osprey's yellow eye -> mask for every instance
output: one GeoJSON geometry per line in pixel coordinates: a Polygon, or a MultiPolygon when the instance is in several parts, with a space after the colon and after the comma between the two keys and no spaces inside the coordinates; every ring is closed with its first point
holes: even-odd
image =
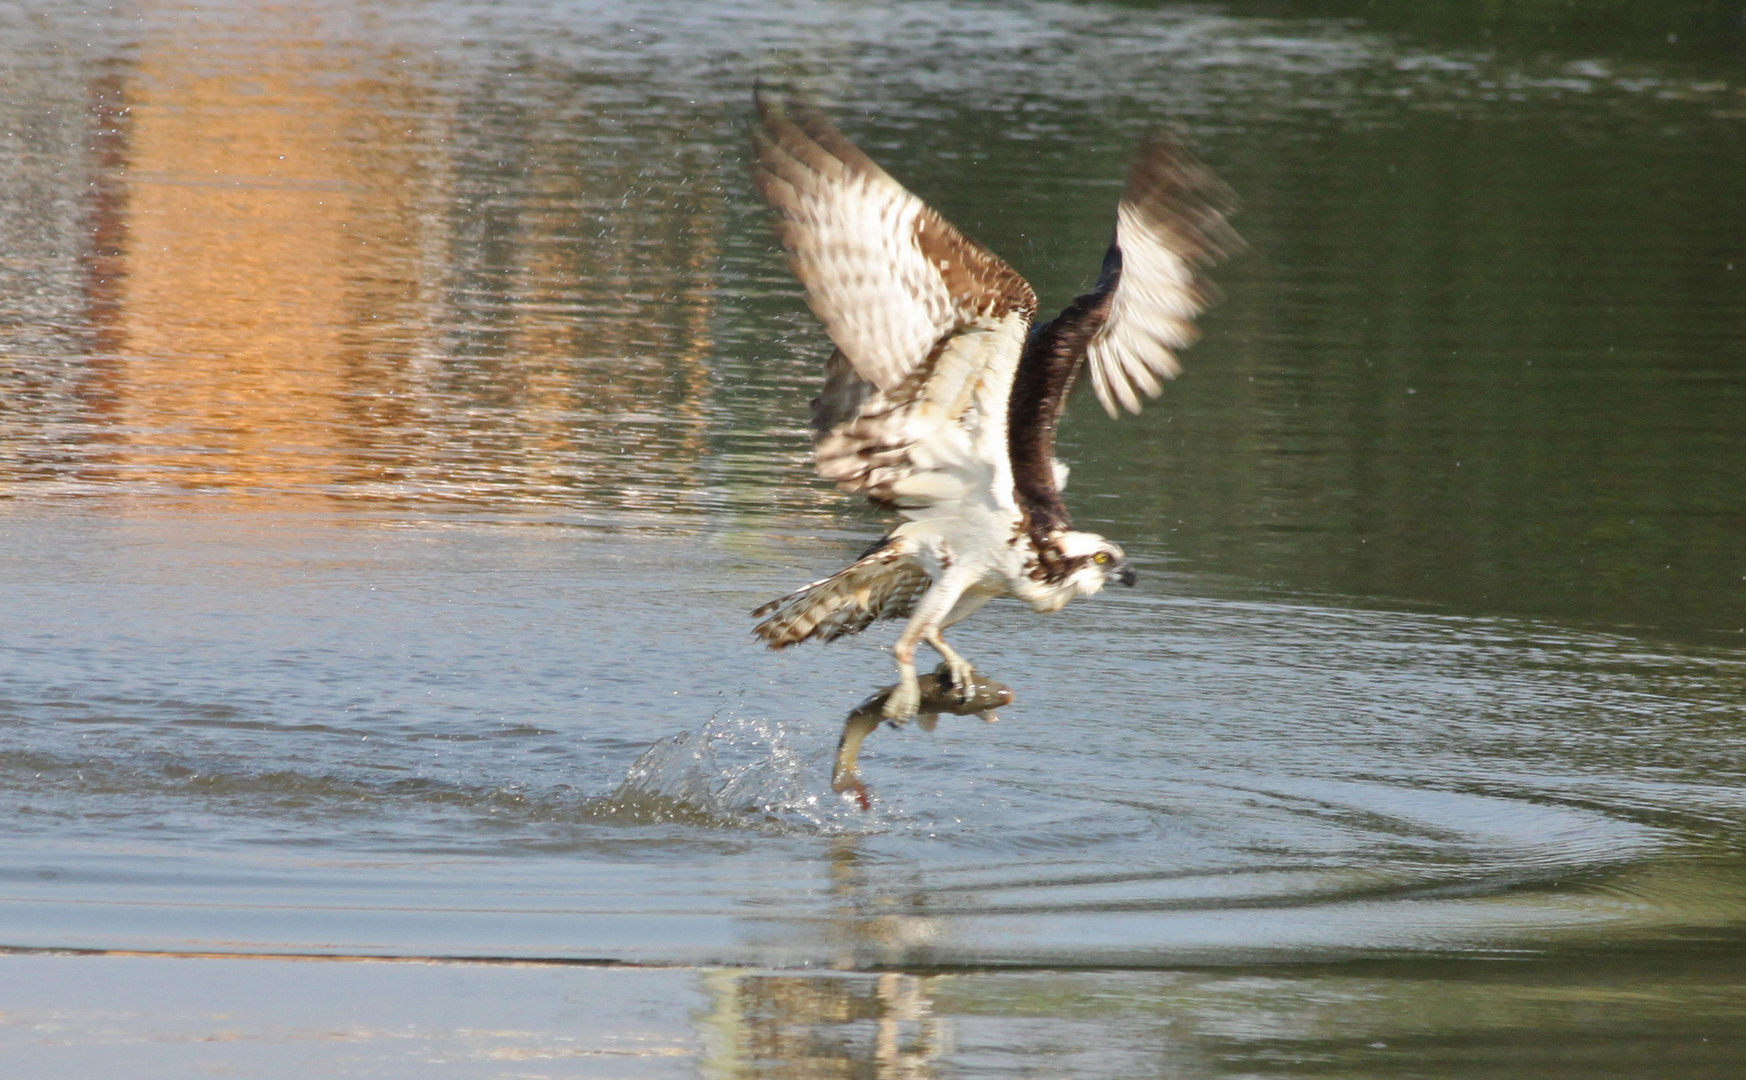
{"type": "Polygon", "coordinates": [[[1100,565],[1108,564],[1111,560],[1111,556],[1105,552],[1097,552],[1094,556],[1094,562],[1100,565]]]}

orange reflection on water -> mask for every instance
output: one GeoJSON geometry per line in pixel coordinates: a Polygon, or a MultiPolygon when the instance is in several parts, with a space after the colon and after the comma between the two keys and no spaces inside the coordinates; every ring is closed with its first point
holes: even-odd
{"type": "Polygon", "coordinates": [[[407,226],[356,237],[347,231],[359,208],[408,182],[416,169],[396,142],[347,137],[385,113],[382,84],[350,95],[319,86],[319,56],[299,45],[259,53],[249,74],[198,74],[198,42],[159,38],[142,47],[130,86],[125,205],[127,243],[119,315],[120,340],[134,361],[117,370],[117,423],[132,471],[189,486],[296,488],[331,482],[344,379],[337,363],[345,331],[366,308],[354,281],[389,269],[411,240],[407,226]]]}
{"type": "Polygon", "coordinates": [[[90,94],[109,134],[90,164],[96,179],[86,293],[94,350],[80,391],[92,428],[82,475],[99,482],[255,497],[579,501],[672,510],[676,493],[698,488],[706,439],[716,208],[708,197],[632,198],[625,192],[652,164],[598,151],[575,101],[556,100],[518,113],[519,128],[488,114],[490,88],[447,86],[440,70],[332,49],[306,34],[263,32],[247,40],[156,35],[90,94]],[[497,142],[552,140],[540,150],[552,163],[466,193],[469,169],[505,155],[497,142]]]}

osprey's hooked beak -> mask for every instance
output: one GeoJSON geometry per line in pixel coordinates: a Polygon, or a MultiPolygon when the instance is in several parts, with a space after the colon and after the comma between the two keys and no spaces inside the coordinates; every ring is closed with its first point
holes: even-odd
{"type": "Polygon", "coordinates": [[[1110,577],[1124,586],[1133,587],[1137,581],[1137,575],[1134,569],[1124,560],[1114,570],[1110,577]]]}

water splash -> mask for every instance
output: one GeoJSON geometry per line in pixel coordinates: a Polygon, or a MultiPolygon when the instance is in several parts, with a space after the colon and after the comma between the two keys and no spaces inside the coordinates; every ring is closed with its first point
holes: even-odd
{"type": "Polygon", "coordinates": [[[805,750],[795,745],[781,725],[765,720],[716,715],[701,730],[682,732],[658,740],[630,766],[622,783],[605,801],[612,815],[722,827],[754,828],[834,834],[865,831],[867,822],[828,786],[827,748],[805,750]]]}

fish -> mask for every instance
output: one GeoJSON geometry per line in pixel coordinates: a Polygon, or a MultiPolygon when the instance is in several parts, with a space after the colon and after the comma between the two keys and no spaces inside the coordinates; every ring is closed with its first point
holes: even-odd
{"type": "MultiPolygon", "coordinates": [[[[930,732],[936,729],[939,714],[974,715],[990,724],[999,720],[994,710],[1012,703],[1016,697],[1009,686],[976,673],[967,686],[960,688],[951,683],[946,665],[942,663],[935,672],[919,677],[921,697],[916,719],[920,727],[930,732]]],[[[838,745],[832,775],[833,791],[852,797],[864,811],[872,807],[871,793],[857,772],[858,753],[862,742],[882,723],[888,722],[883,712],[886,701],[898,685],[894,684],[876,692],[848,714],[838,745]]],[[[901,721],[889,721],[893,727],[901,726],[901,721]]]]}

